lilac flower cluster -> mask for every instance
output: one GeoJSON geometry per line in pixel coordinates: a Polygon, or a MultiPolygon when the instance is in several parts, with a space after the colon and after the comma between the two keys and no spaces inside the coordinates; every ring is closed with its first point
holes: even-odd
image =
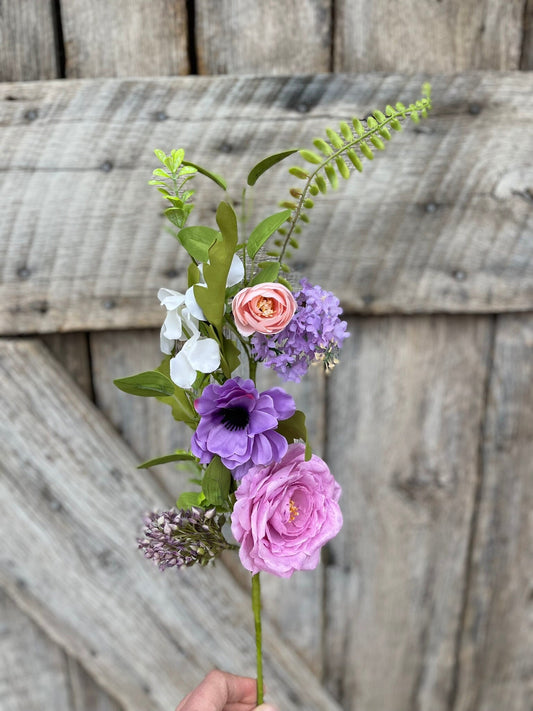
{"type": "Polygon", "coordinates": [[[301,279],[301,290],[294,295],[297,302],[297,309],[291,321],[281,332],[271,335],[255,333],[251,340],[253,357],[258,361],[263,361],[264,365],[276,371],[284,380],[299,382],[306,373],[311,363],[322,362],[326,369],[333,367],[338,359],[338,354],[345,338],[349,335],[346,331],[347,324],[339,318],[342,311],[337,298],[333,293],[316,286],[311,285],[307,279],[301,279]]]}
{"type": "Polygon", "coordinates": [[[152,559],[161,571],[171,567],[193,566],[196,562],[205,565],[215,558],[223,550],[231,547],[222,534],[220,522],[217,520],[215,508],[204,510],[198,507],[192,507],[188,510],[172,510],[164,512],[148,514],[145,520],[144,539],[138,539],[138,547],[143,550],[146,558],[152,559]]]}

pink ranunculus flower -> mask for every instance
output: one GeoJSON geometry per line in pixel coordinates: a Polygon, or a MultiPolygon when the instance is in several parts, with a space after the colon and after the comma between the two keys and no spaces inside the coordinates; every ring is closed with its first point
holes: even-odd
{"type": "Polygon", "coordinates": [[[323,460],[314,455],[306,462],[304,444],[291,444],[281,461],[267,466],[254,465],[243,478],[236,492],[236,501],[231,518],[232,533],[241,545],[239,553],[243,566],[254,574],[260,571],[266,571],[281,577],[289,577],[297,570],[308,570],[316,568],[319,562],[321,547],[338,533],[342,526],[342,516],[338,502],[342,490],[323,460]]]}
{"type": "Polygon", "coordinates": [[[262,283],[254,286],[245,288],[238,292],[232,302],[232,309],[236,326],[240,333],[246,337],[256,332],[270,334],[278,333],[284,329],[293,317],[297,306],[296,300],[289,289],[279,283],[262,283]]]}

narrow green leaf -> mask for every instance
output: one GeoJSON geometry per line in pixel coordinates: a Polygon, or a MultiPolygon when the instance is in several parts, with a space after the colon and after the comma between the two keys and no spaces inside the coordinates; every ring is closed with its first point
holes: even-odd
{"type": "Polygon", "coordinates": [[[374,157],[372,152],[370,148],[366,142],[365,141],[361,141],[359,145],[361,151],[364,156],[369,160],[373,160],[374,157]]]}
{"type": "Polygon", "coordinates": [[[202,491],[208,504],[219,506],[225,506],[228,502],[231,483],[231,473],[222,463],[219,456],[215,455],[205,470],[202,485],[202,491]]]}
{"type": "Polygon", "coordinates": [[[367,120],[367,125],[370,130],[377,128],[378,124],[378,123],[374,117],[373,116],[369,116],[367,120]]]}
{"type": "Polygon", "coordinates": [[[247,247],[248,256],[253,259],[259,250],[273,233],[290,217],[291,211],[288,209],[270,216],[265,219],[256,226],[248,238],[247,247]]]}
{"type": "Polygon", "coordinates": [[[350,171],[348,167],[341,156],[337,156],[335,160],[338,169],[340,174],[344,179],[348,179],[350,176],[350,171]]]}
{"type": "Polygon", "coordinates": [[[352,141],[353,139],[353,134],[349,126],[346,122],[341,122],[340,125],[341,132],[344,137],[346,141],[352,141]]]}
{"type": "Polygon", "coordinates": [[[194,455],[186,453],[171,453],[173,454],[166,455],[149,460],[148,460],[137,466],[138,469],[143,469],[150,468],[162,464],[179,461],[197,461],[197,459],[194,455]]]}
{"type": "Polygon", "coordinates": [[[372,143],[378,150],[384,150],[385,146],[383,142],[378,136],[374,135],[370,139],[372,143]]]}
{"type": "Polygon", "coordinates": [[[359,157],[354,149],[349,149],[347,152],[348,157],[354,166],[359,172],[363,172],[363,165],[359,157]]]}
{"type": "Polygon", "coordinates": [[[207,288],[198,285],[194,287],[194,293],[196,300],[210,324],[214,326],[220,338],[222,337],[223,323],[225,304],[226,280],[238,240],[237,218],[235,212],[229,203],[221,202],[217,208],[216,219],[221,232],[222,239],[216,241],[211,245],[208,255],[208,263],[204,264],[203,273],[207,288]]]}
{"type": "Polygon", "coordinates": [[[326,175],[333,189],[337,189],[338,185],[338,178],[336,173],[332,165],[328,163],[325,168],[326,175]]]}
{"type": "Polygon", "coordinates": [[[325,156],[329,156],[334,152],[330,145],[326,143],[323,139],[319,138],[315,138],[313,142],[316,148],[322,152],[325,156]]]}
{"type": "Polygon", "coordinates": [[[326,133],[328,137],[334,148],[338,149],[344,147],[344,142],[337,132],[330,128],[326,128],[326,133]]]}
{"type": "Polygon", "coordinates": [[[382,122],[386,121],[386,117],[381,111],[377,110],[373,112],[375,117],[380,123],[384,123],[382,122]]]}
{"type": "Polygon", "coordinates": [[[209,257],[209,250],[214,243],[220,238],[221,234],[212,228],[205,226],[193,226],[184,228],[177,234],[177,238],[188,253],[196,262],[206,262],[209,257]]]}
{"type": "Polygon", "coordinates": [[[279,274],[280,266],[278,261],[272,261],[267,263],[267,265],[257,272],[250,282],[249,286],[254,286],[260,283],[275,282],[279,274]]]}
{"type": "Polygon", "coordinates": [[[393,130],[398,131],[398,132],[402,130],[402,126],[400,121],[399,120],[395,118],[390,121],[390,125],[393,130]]]}
{"type": "Polygon", "coordinates": [[[150,397],[169,396],[173,394],[175,386],[169,378],[157,371],[147,371],[136,375],[124,378],[114,380],[113,382],[118,389],[129,394],[146,397],[150,397]]]}
{"type": "Polygon", "coordinates": [[[188,161],[183,160],[183,166],[189,166],[196,169],[199,173],[210,179],[214,182],[225,191],[227,189],[227,185],[224,179],[220,176],[198,165],[188,161]]]}
{"type": "Polygon", "coordinates": [[[171,175],[165,171],[159,168],[153,170],[153,175],[160,177],[169,178],[171,177],[171,175]]]}
{"type": "Polygon", "coordinates": [[[295,166],[290,168],[289,169],[289,173],[295,177],[299,179],[306,180],[309,178],[309,174],[299,166],[295,166]]]}
{"type": "Polygon", "coordinates": [[[268,156],[262,160],[253,167],[248,175],[247,182],[249,186],[253,186],[261,175],[262,175],[269,169],[289,156],[294,154],[299,149],[291,149],[268,156]]]}
{"type": "Polygon", "coordinates": [[[364,135],[365,131],[365,129],[363,125],[359,119],[355,118],[353,118],[352,122],[355,130],[358,136],[360,136],[364,135]]]}
{"type": "Polygon", "coordinates": [[[293,290],[293,286],[289,281],[282,277],[278,277],[278,282],[283,285],[292,292],[293,290]]]}
{"type": "Polygon", "coordinates": [[[307,161],[313,164],[320,164],[323,162],[323,158],[316,153],[310,150],[303,149],[299,151],[302,158],[307,161]]]}
{"type": "Polygon", "coordinates": [[[318,188],[322,194],[326,194],[327,192],[327,185],[325,180],[323,176],[319,175],[317,175],[315,179],[316,180],[316,184],[318,188]]]}

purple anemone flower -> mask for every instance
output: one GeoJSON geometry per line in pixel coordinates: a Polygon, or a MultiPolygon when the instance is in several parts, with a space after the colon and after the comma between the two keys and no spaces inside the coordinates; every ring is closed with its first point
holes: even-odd
{"type": "Polygon", "coordinates": [[[259,394],[252,380],[235,377],[221,385],[213,384],[206,387],[202,394],[195,402],[195,408],[202,418],[191,440],[191,451],[199,458],[201,463],[209,463],[215,455],[219,455],[223,464],[232,471],[234,478],[240,479],[252,465],[265,465],[280,461],[287,451],[288,443],[282,435],[275,431],[278,425],[278,421],[287,419],[295,413],[295,404],[293,398],[281,388],[276,386],[259,394]]]}

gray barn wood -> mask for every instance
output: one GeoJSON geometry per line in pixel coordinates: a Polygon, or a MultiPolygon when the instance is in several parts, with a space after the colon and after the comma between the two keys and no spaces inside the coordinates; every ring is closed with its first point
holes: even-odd
{"type": "Polygon", "coordinates": [[[335,3],[336,14],[334,46],[335,60],[334,71],[361,72],[369,71],[450,73],[478,69],[510,70],[519,68],[523,28],[523,0],[451,0],[444,2],[425,0],[404,0],[400,3],[393,0],[340,0],[335,3]]]}
{"type": "Polygon", "coordinates": [[[187,13],[185,0],[153,0],[133,3],[129,0],[114,0],[110,2],[99,0],[61,0],[61,4],[65,57],[65,72],[67,77],[163,76],[187,74],[189,70],[187,43],[187,13]]]}
{"type": "MultiPolygon", "coordinates": [[[[156,326],[161,322],[155,294],[163,279],[171,287],[184,288],[185,259],[163,229],[158,195],[149,193],[145,183],[154,165],[152,146],[186,145],[189,156],[226,174],[232,186],[241,185],[251,164],[271,149],[306,144],[328,124],[386,103],[393,97],[417,97],[420,78],[360,76],[360,77],[269,79],[163,79],[140,81],[103,80],[3,86],[19,100],[2,103],[1,118],[3,234],[0,333],[156,326]],[[297,111],[302,101],[310,107],[305,121],[297,111]],[[36,121],[25,119],[29,110],[35,111],[36,121]],[[232,153],[231,163],[224,159],[227,149],[232,153]],[[161,110],[168,120],[158,120],[161,110]]],[[[517,73],[509,75],[485,74],[433,80],[438,101],[434,116],[416,132],[395,137],[386,159],[376,158],[364,179],[357,175],[316,210],[295,262],[310,278],[336,291],[348,310],[366,313],[440,311],[463,312],[522,310],[530,308],[533,291],[532,216],[528,191],[532,175],[533,136],[528,129],[532,97],[530,75],[517,73]],[[514,121],[501,130],[510,113],[514,121]]],[[[214,206],[225,194],[204,184],[203,204],[194,221],[212,224],[214,206]]],[[[264,180],[262,201],[272,209],[285,194],[283,176],[264,180]]]]}
{"type": "Polygon", "coordinates": [[[479,317],[350,319],[351,336],[343,348],[343,372],[333,373],[329,386],[327,459],[343,487],[344,533],[330,543],[331,558],[327,567],[327,620],[325,630],[326,684],[347,710],[372,709],[416,709],[449,711],[449,696],[453,683],[455,644],[460,627],[470,530],[478,470],[479,428],[484,416],[487,363],[491,348],[490,318],[479,317]]]}

